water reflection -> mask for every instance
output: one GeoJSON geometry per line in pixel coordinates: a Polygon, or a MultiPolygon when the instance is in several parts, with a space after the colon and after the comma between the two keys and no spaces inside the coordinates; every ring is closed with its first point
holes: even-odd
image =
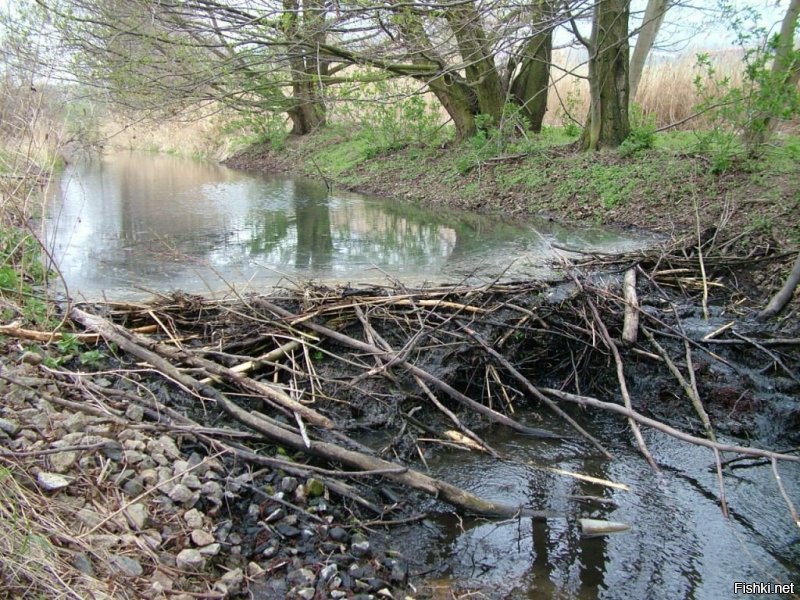
{"type": "MultiPolygon", "coordinates": [[[[566,518],[534,523],[527,519],[502,521],[460,520],[443,514],[425,529],[411,529],[394,542],[406,549],[407,557],[424,557],[415,567],[420,571],[437,569],[442,583],[481,589],[476,596],[494,599],[568,598],[573,599],[715,599],[733,597],[734,581],[800,582],[799,547],[795,526],[772,480],[769,465],[748,469],[745,474],[726,474],[726,494],[731,517],[724,518],[719,507],[718,486],[709,450],[680,442],[656,431],[646,432],[647,444],[662,469],[655,473],[635,450],[627,435],[619,436],[601,425],[601,440],[617,457],[610,461],[577,448],[573,442],[532,440],[497,428],[482,437],[496,449],[510,456],[514,462],[497,461],[475,453],[440,451],[428,462],[434,475],[490,499],[565,512],[566,518]],[[626,522],[633,527],[629,532],[595,538],[582,537],[576,522],[578,516],[626,522]],[[629,485],[630,490],[618,490],[521,465],[532,460],[539,466],[550,466],[629,485]],[[569,497],[590,495],[613,501],[615,505],[579,504],[569,497]]],[[[791,498],[800,493],[800,464],[781,465],[791,498]]],[[[558,432],[560,426],[554,420],[547,429],[558,432]]]]}
{"type": "Polygon", "coordinates": [[[470,276],[494,277],[515,262],[510,273],[526,277],[547,275],[546,262],[554,256],[545,240],[603,250],[641,246],[641,240],[625,239],[601,230],[571,231],[544,223],[521,223],[444,211],[434,212],[411,204],[344,193],[329,194],[324,186],[307,180],[242,173],[213,164],[145,154],[123,154],[69,166],[52,190],[47,232],[48,243],[72,292],[94,297],[104,291],[115,296],[131,296],[134,289],[208,291],[235,284],[260,289],[276,283],[283,276],[345,281],[382,280],[386,274],[416,280],[454,281],[470,276]]]}

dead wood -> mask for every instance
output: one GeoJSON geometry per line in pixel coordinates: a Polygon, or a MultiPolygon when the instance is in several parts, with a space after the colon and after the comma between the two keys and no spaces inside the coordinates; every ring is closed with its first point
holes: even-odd
{"type": "Polygon", "coordinates": [[[308,447],[301,436],[274,425],[249,413],[230,400],[222,393],[181,371],[164,358],[146,347],[152,343],[127,332],[122,328],[102,318],[74,308],[71,314],[74,319],[132,355],[150,364],[171,380],[209,400],[215,401],[221,409],[241,423],[260,433],[273,442],[334,462],[340,463],[356,469],[384,472],[383,477],[408,486],[438,498],[467,513],[489,516],[506,517],[521,515],[533,518],[546,518],[556,516],[554,513],[501,504],[479,498],[457,487],[409,468],[397,472],[397,465],[376,457],[346,449],[326,442],[312,441],[308,447]]]}
{"type": "MultiPolygon", "coordinates": [[[[528,435],[549,438],[559,437],[549,432],[534,428],[527,427],[508,417],[468,397],[437,377],[421,368],[401,358],[395,353],[383,350],[375,346],[355,339],[324,326],[304,319],[304,325],[313,331],[343,345],[364,353],[376,356],[385,362],[401,366],[417,377],[439,389],[458,402],[478,412],[492,421],[528,435]]],[[[264,299],[259,299],[259,304],[284,319],[288,319],[295,324],[300,317],[264,299]]]]}
{"type": "Polygon", "coordinates": [[[780,313],[792,298],[795,290],[800,282],[800,254],[798,254],[794,264],[784,284],[781,288],[771,299],[765,308],[759,313],[758,318],[761,320],[766,320],[780,313]]]}

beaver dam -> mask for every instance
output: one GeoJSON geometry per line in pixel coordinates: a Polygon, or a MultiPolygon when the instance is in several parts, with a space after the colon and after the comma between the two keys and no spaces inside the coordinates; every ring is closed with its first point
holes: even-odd
{"type": "Polygon", "coordinates": [[[101,516],[81,520],[79,533],[59,536],[56,546],[89,562],[68,582],[79,590],[81,576],[103,581],[109,593],[142,597],[185,590],[206,597],[395,597],[445,594],[449,597],[722,597],[738,579],[786,584],[800,581],[797,499],[800,494],[797,319],[789,317],[766,325],[751,319],[734,274],[762,268],[776,256],[726,257],[690,246],[663,252],[641,252],[562,265],[566,277],[558,282],[517,281],[411,289],[399,284],[330,287],[310,284],[218,300],[178,293],[145,303],[65,304],[63,318],[75,334],[44,334],[3,325],[7,340],[39,339],[44,348],[4,364],[1,378],[11,403],[4,418],[21,420],[27,443],[10,427],[1,460],[13,471],[26,469],[50,493],[53,515],[91,510],[101,516]],[[81,429],[35,416],[67,408],[93,424],[81,429]],[[73,344],[72,354],[54,363],[43,344],[73,344]],[[79,472],[58,468],[51,459],[69,453],[79,472]],[[98,542],[123,539],[109,550],[98,542]]]}

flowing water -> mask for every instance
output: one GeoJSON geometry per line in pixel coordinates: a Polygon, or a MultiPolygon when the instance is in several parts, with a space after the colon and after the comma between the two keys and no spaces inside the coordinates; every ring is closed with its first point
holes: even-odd
{"type": "Polygon", "coordinates": [[[342,283],[385,282],[390,276],[411,284],[490,280],[503,273],[507,277],[547,277],[558,254],[550,243],[585,250],[609,252],[639,248],[654,240],[616,234],[602,229],[566,229],[544,220],[530,221],[480,216],[444,210],[433,211],[410,203],[338,191],[331,193],[318,182],[296,178],[244,173],[213,164],[167,156],[127,153],[71,164],[53,189],[47,229],[47,241],[71,294],[90,298],[104,295],[118,299],[147,295],[148,291],[212,292],[236,287],[240,291],[262,291],[280,282],[310,279],[342,283]]]}
{"type": "MultiPolygon", "coordinates": [[[[502,463],[483,455],[458,451],[439,451],[427,461],[434,475],[494,501],[564,512],[565,517],[537,523],[525,518],[502,521],[459,519],[445,512],[427,522],[425,527],[409,529],[398,543],[410,557],[419,557],[418,567],[444,587],[455,585],[481,592],[474,598],[511,599],[589,598],[624,599],[680,599],[711,600],[741,597],[798,597],[789,595],[734,594],[734,582],[794,584],[795,594],[800,594],[800,532],[777,489],[769,464],[734,471],[725,475],[725,490],[730,516],[723,517],[712,451],[678,441],[651,429],[642,433],[661,470],[655,473],[636,450],[624,420],[603,416],[588,425],[616,457],[610,461],[575,442],[538,440],[497,428],[483,438],[510,459],[502,463]],[[627,523],[631,530],[599,537],[584,537],[577,522],[579,516],[627,523]],[[628,488],[589,482],[554,472],[553,468],[591,476],[628,488]],[[585,501],[577,496],[601,497],[603,503],[585,501]]],[[[796,502],[800,496],[800,464],[782,462],[779,468],[788,495],[796,502]]],[[[545,423],[547,429],[572,436],[558,421],[545,423]]],[[[529,424],[541,428],[541,421],[531,420],[529,424]]]]}

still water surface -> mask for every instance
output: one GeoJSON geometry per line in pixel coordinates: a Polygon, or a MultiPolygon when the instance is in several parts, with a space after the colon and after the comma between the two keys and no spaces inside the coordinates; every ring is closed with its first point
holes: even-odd
{"type": "Polygon", "coordinates": [[[261,291],[287,278],[346,282],[385,281],[388,275],[412,283],[491,279],[506,270],[506,277],[543,277],[549,273],[548,263],[557,257],[549,242],[587,250],[610,251],[640,248],[645,242],[599,229],[567,230],[546,221],[505,220],[449,211],[432,211],[412,204],[337,191],[329,194],[324,185],[305,179],[245,173],[214,164],[167,156],[124,153],[70,165],[53,189],[47,232],[48,243],[72,294],[117,298],[144,295],[149,291],[213,292],[235,286],[240,290],[261,291]]]}

